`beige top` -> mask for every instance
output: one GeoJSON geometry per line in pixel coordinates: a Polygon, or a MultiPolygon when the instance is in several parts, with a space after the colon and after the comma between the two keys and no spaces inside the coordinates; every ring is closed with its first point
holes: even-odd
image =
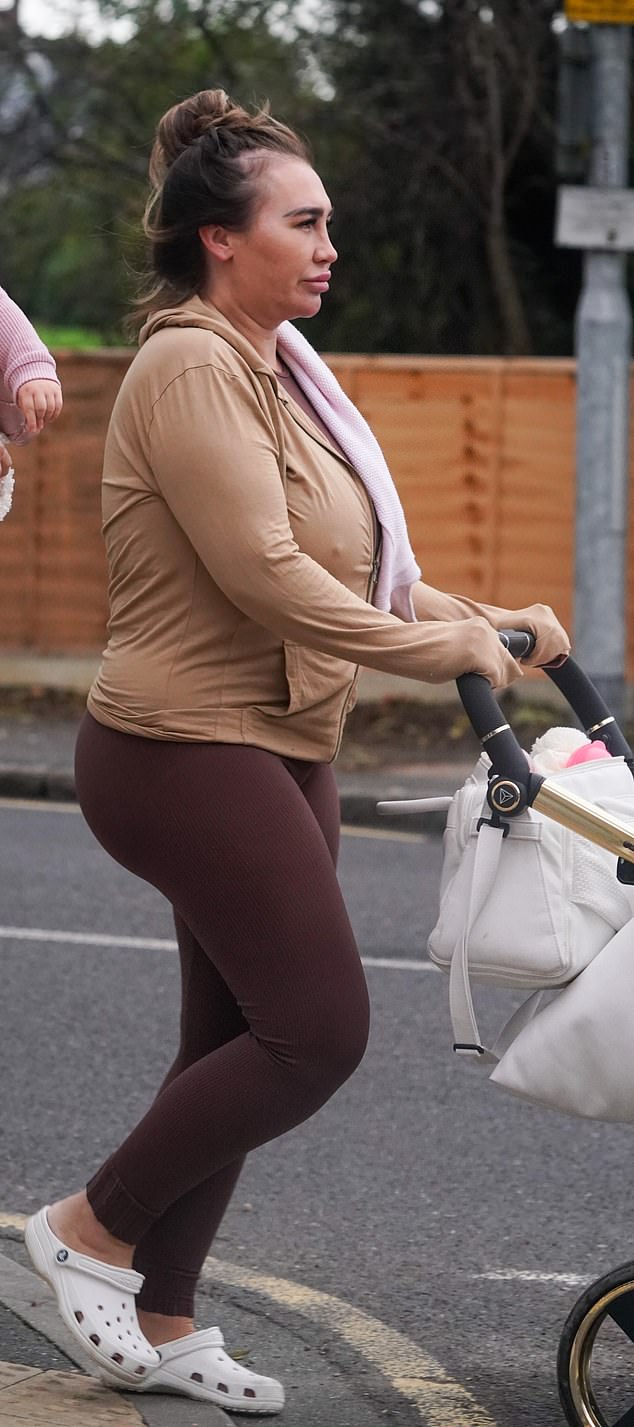
{"type": "Polygon", "coordinates": [[[142,333],[142,344],[121,385],[107,434],[103,482],[103,518],[109,570],[109,641],[87,705],[97,720],[129,733],[161,739],[247,743],[299,758],[331,760],[338,750],[346,712],[353,704],[358,665],[424,680],[454,677],[447,661],[454,621],[484,610],[471,602],[438,595],[441,623],[406,623],[371,606],[378,527],[362,481],[315,423],[288,394],[256,350],[209,304],[194,298],[183,307],[154,315],[142,333]]]}

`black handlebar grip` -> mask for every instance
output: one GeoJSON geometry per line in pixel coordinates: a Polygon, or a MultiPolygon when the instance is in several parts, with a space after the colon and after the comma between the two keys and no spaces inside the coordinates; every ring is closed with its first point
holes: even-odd
{"type": "Polygon", "coordinates": [[[526,757],[508,723],[494,695],[490,684],[484,676],[477,674],[468,674],[459,677],[456,682],[459,695],[473,729],[491,760],[495,772],[511,778],[520,784],[526,785],[529,778],[529,769],[526,757]]]}
{"type": "Polygon", "coordinates": [[[602,739],[612,756],[622,756],[631,764],[634,755],[617,722],[595,686],[573,658],[569,656],[562,665],[551,667],[545,666],[544,671],[564,696],[591,740],[602,739]]]}
{"type": "Polygon", "coordinates": [[[535,649],[536,640],[534,635],[528,631],[510,629],[499,631],[499,639],[513,657],[517,660],[527,657],[535,649]]]}

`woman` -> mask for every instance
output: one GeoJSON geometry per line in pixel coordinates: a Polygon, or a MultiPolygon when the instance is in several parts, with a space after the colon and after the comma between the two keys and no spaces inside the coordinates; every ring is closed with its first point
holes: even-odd
{"type": "Polygon", "coordinates": [[[119,862],[160,889],[173,905],[183,976],[182,1038],[177,1057],[148,1113],[86,1187],[31,1219],[26,1239],[36,1267],[53,1285],[66,1321],[113,1385],[176,1390],[232,1409],[277,1412],[285,1400],[281,1385],[230,1362],[217,1329],[195,1333],[192,1300],[199,1271],[232,1194],[246,1152],[302,1122],[329,1098],[361,1061],[368,1031],[368,992],[336,877],[338,805],[332,767],[360,665],[432,682],[479,670],[498,688],[518,677],[518,667],[499,642],[495,629],[516,624],[536,633],[535,663],[567,654],[568,639],[548,608],[501,611],[442,594],[422,583],[407,538],[402,511],[379,449],[361,418],[289,319],[317,314],[337,255],[329,236],[330,201],[300,139],[266,112],[250,115],[215,89],[172,107],[160,123],[150,169],[154,187],[147,218],[155,274],[140,345],[114,407],[105,453],[104,516],[110,575],[110,638],[77,741],[77,786],[82,809],[97,838],[119,862]]]}

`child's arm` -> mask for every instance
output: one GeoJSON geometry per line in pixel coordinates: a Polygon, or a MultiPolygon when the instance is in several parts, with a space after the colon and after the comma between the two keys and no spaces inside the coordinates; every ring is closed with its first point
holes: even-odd
{"type": "Polygon", "coordinates": [[[0,288],[0,371],[4,387],[25,418],[27,431],[33,434],[58,415],[62,405],[61,390],[54,360],[26,317],[4,290],[0,288]]]}

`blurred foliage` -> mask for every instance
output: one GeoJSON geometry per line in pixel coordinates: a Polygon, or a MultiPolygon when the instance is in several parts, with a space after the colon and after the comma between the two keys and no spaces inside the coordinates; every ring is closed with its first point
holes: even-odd
{"type": "Polygon", "coordinates": [[[97,327],[107,341],[124,341],[121,324],[143,268],[143,244],[140,222],[146,194],[147,163],[156,122],[167,106],[199,88],[222,85],[247,103],[268,96],[275,112],[284,116],[294,95],[294,116],[313,109],[314,95],[305,77],[301,45],[274,36],[266,20],[265,9],[237,0],[192,8],[177,1],[168,7],[151,1],[138,5],[108,5],[111,12],[129,15],[134,27],[125,44],[108,39],[92,43],[76,33],[57,39],[31,40],[17,27],[0,37],[0,210],[1,283],[30,315],[47,322],[97,327]]]}
{"type": "Polygon", "coordinates": [[[101,333],[96,329],[88,329],[80,327],[70,327],[51,325],[38,321],[38,333],[43,341],[49,348],[57,351],[65,349],[72,351],[100,348],[103,344],[101,333]]]}
{"type": "Polygon", "coordinates": [[[108,342],[123,341],[121,323],[144,263],[140,221],[145,199],[147,159],[157,119],[171,103],[202,87],[221,85],[243,103],[270,101],[274,112],[307,135],[336,210],[333,237],[342,257],[325,309],[310,325],[311,340],[323,350],[560,355],[572,350],[572,321],[580,280],[580,256],[552,245],[556,181],[554,169],[557,47],[553,26],[555,0],[331,0],[99,0],[103,17],[127,25],[127,39],[88,38],[78,29],[57,39],[29,39],[19,26],[19,0],[0,14],[0,281],[31,316],[46,323],[97,329],[108,342]]]}

